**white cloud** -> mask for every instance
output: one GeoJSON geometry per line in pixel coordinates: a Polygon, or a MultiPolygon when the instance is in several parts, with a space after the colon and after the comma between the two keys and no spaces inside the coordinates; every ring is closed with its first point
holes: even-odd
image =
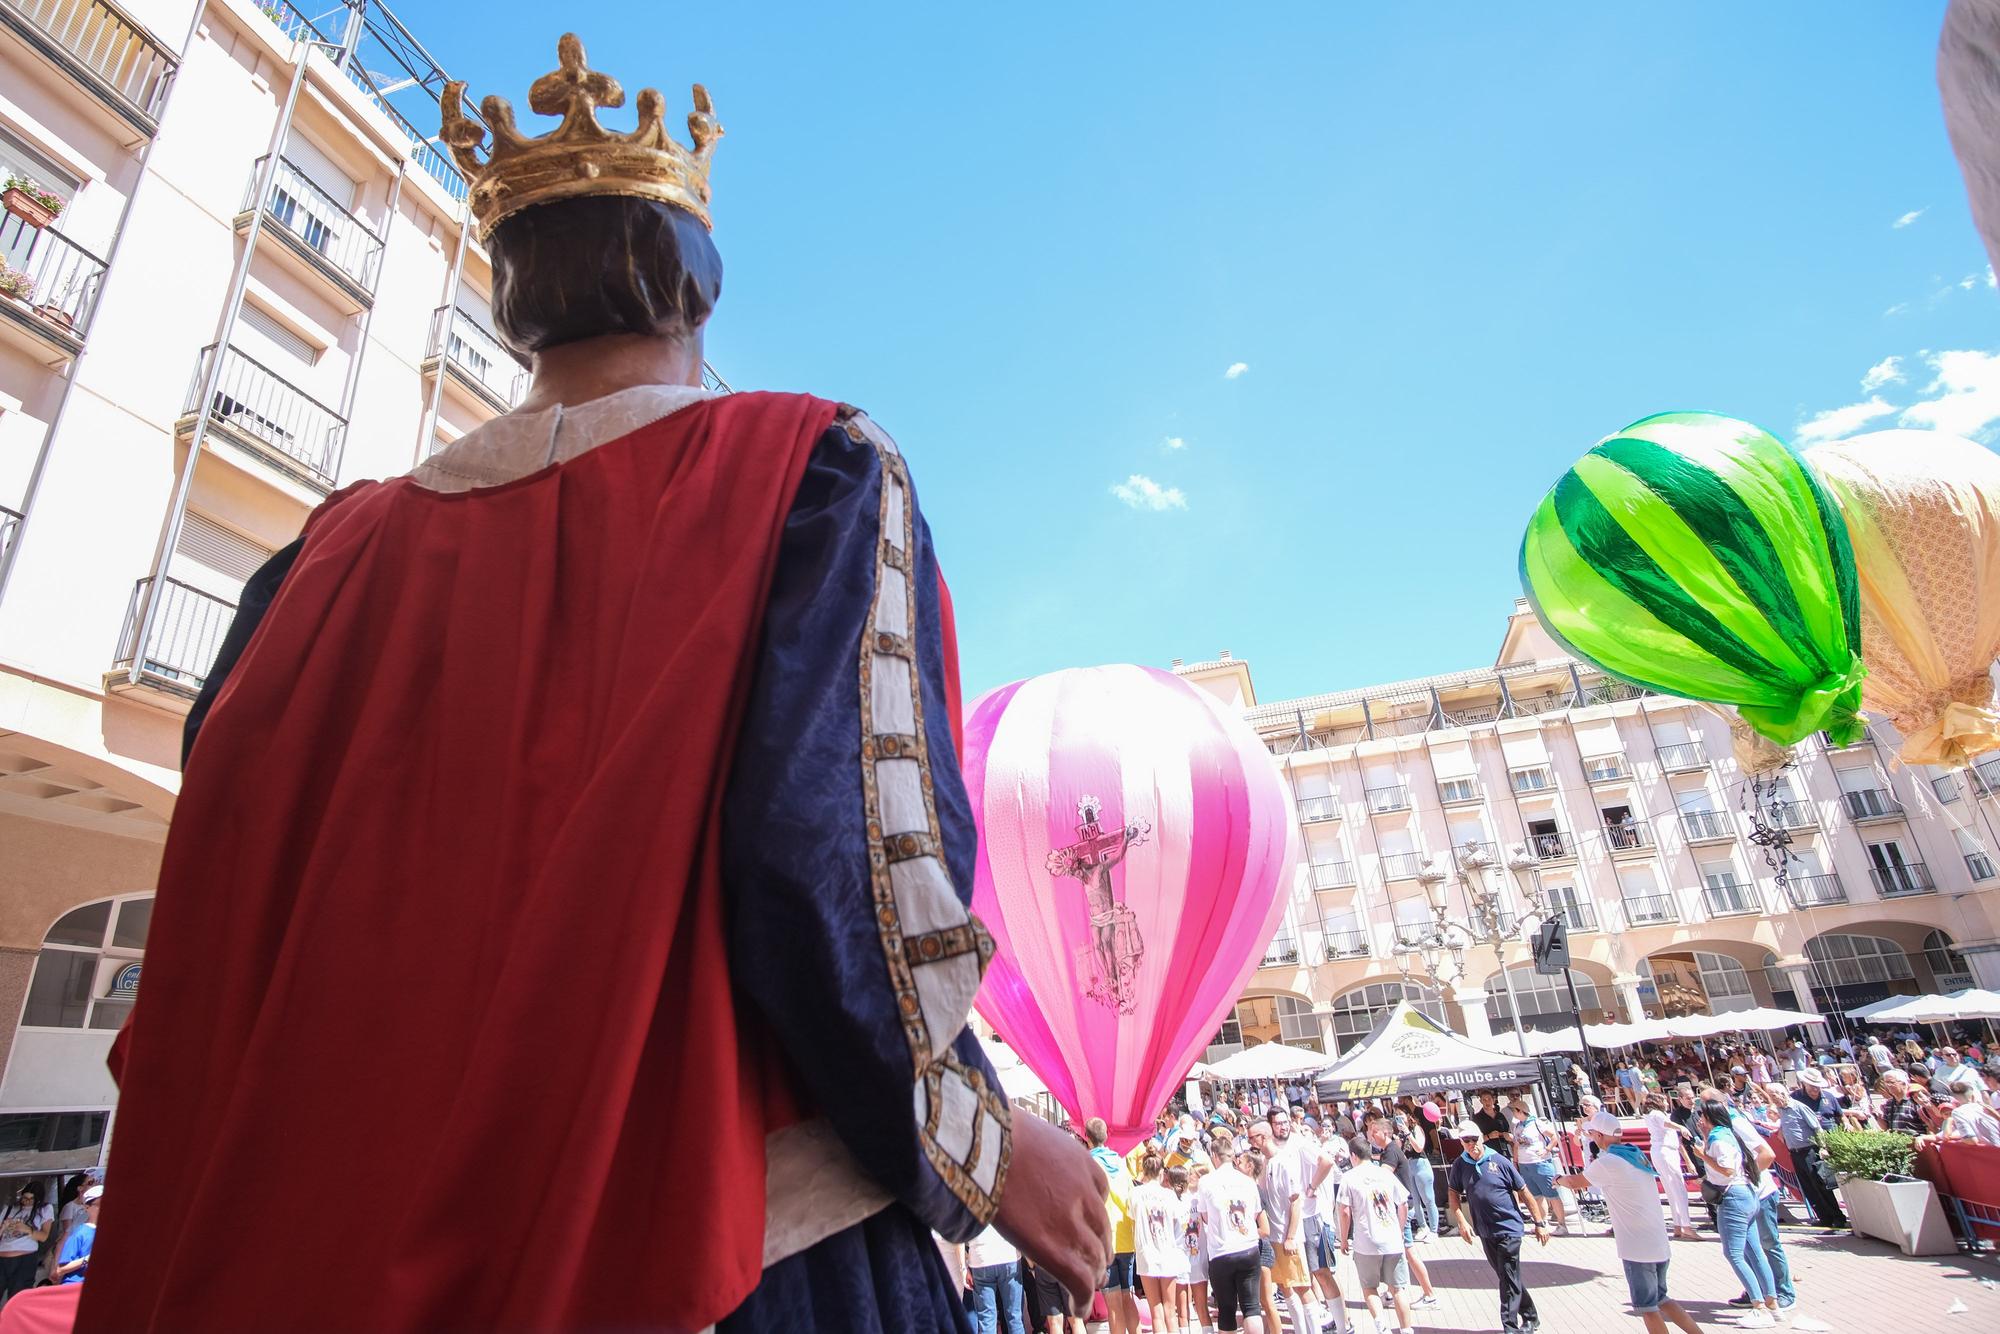
{"type": "Polygon", "coordinates": [[[1913,224],[1926,212],[1927,207],[1904,213],[1892,223],[1892,229],[1903,229],[1913,224]]]}
{"type": "Polygon", "coordinates": [[[1959,289],[1969,291],[1973,289],[1979,280],[1980,276],[1977,272],[1964,277],[1956,284],[1959,289]]]}
{"type": "Polygon", "coordinates": [[[1996,277],[1994,267],[1990,263],[1985,270],[1985,285],[1990,289],[2000,288],[2000,277],[1996,277]]]}
{"type": "Polygon", "coordinates": [[[1178,487],[1162,487],[1152,479],[1142,474],[1132,474],[1124,482],[1112,485],[1110,493],[1127,506],[1135,510],[1158,512],[1187,509],[1187,499],[1178,487]]]}
{"type": "Polygon", "coordinates": [[[1934,396],[1908,407],[1900,417],[1902,424],[1974,437],[2000,419],[2000,352],[1959,350],[1941,352],[1926,358],[1936,375],[1924,392],[1934,396]]]}
{"type": "Polygon", "coordinates": [[[1910,308],[1908,302],[1899,302],[1886,309],[1883,313],[1885,317],[1893,317],[1906,313],[1910,308]]]}
{"type": "Polygon", "coordinates": [[[1180,451],[1186,447],[1186,441],[1183,437],[1173,436],[1165,439],[1163,443],[1165,448],[1170,451],[1180,451]]]}
{"type": "Polygon", "coordinates": [[[1893,354],[1871,367],[1861,379],[1860,386],[1865,392],[1872,392],[1888,384],[1902,382],[1905,378],[1901,366],[1902,357],[1893,354]]]}
{"type": "Polygon", "coordinates": [[[1798,426],[1793,439],[1796,444],[1803,445],[1845,437],[1875,419],[1895,412],[1897,408],[1877,395],[1863,402],[1820,412],[1798,426]]]}
{"type": "Polygon", "coordinates": [[[1230,365],[1224,373],[1226,379],[1235,380],[1248,371],[1249,367],[1246,362],[1237,362],[1230,365]]]}

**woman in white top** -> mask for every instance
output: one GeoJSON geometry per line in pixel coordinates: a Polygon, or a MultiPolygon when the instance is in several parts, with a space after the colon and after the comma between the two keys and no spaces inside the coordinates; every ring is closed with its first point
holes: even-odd
{"type": "Polygon", "coordinates": [[[1697,1233],[1691,1222],[1690,1203],[1686,1185],[1686,1168],[1682,1144],[1683,1128],[1669,1117],[1669,1101],[1663,1093],[1646,1094],[1644,1123],[1649,1135],[1649,1157],[1658,1174],[1675,1219],[1674,1236],[1683,1239],[1696,1239],[1697,1233]]]}
{"type": "Polygon", "coordinates": [[[1770,1328],[1776,1325],[1778,1302],[1776,1283],[1758,1232],[1760,1207],[1757,1187],[1764,1173],[1733,1125],[1729,1107],[1719,1101],[1707,1100],[1701,1104],[1701,1121],[1708,1132],[1704,1150],[1706,1179],[1723,1189],[1717,1205],[1718,1224],[1726,1258],[1744,1286],[1753,1308],[1737,1324],[1742,1328],[1770,1328]]]}
{"type": "Polygon", "coordinates": [[[47,1241],[54,1219],[54,1211],[44,1202],[42,1186],[31,1181],[22,1187],[0,1218],[0,1303],[34,1285],[41,1244],[47,1241]]]}
{"type": "Polygon", "coordinates": [[[1160,1181],[1164,1168],[1160,1154],[1150,1150],[1142,1157],[1141,1184],[1132,1191],[1129,1204],[1134,1226],[1135,1265],[1153,1321],[1153,1328],[1163,1334],[1179,1334],[1178,1287],[1186,1272],[1185,1232],[1186,1210],[1180,1198],[1160,1181]]]}
{"type": "Polygon", "coordinates": [[[1256,1183],[1248,1173],[1256,1166],[1252,1155],[1247,1152],[1209,1174],[1196,1197],[1208,1254],[1210,1281],[1215,1297],[1219,1330],[1229,1332],[1245,1326],[1250,1334],[1265,1334],[1260,1292],[1259,1243],[1264,1227],[1262,1200],[1256,1183]]]}

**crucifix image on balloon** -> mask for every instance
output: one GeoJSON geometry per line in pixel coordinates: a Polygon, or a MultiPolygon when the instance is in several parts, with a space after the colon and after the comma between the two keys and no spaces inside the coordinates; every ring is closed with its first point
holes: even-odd
{"type": "Polygon", "coordinates": [[[1115,898],[1111,873],[1132,846],[1142,842],[1151,829],[1150,822],[1140,819],[1106,831],[1100,823],[1103,802],[1087,793],[1078,802],[1077,842],[1050,851],[1046,867],[1057,880],[1072,878],[1080,880],[1089,914],[1090,941],[1077,950],[1078,971],[1089,979],[1084,989],[1085,997],[1123,1013],[1132,1013],[1137,1004],[1136,977],[1145,950],[1134,912],[1115,898]]]}

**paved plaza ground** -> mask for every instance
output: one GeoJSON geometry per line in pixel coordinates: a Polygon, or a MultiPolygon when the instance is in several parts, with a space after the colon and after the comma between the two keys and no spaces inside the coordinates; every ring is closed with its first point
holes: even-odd
{"type": "MultiPolygon", "coordinates": [[[[1848,1334],[1920,1330],[1930,1334],[1995,1334],[2000,1331],[2000,1263],[1990,1255],[1907,1258],[1887,1244],[1852,1236],[1827,1236],[1814,1229],[1786,1228],[1785,1242],[1799,1296],[1790,1324],[1793,1329],[1848,1334]]],[[[1608,1234],[1583,1237],[1554,1236],[1545,1249],[1530,1240],[1524,1250],[1524,1271],[1539,1308],[1544,1334],[1637,1334],[1644,1326],[1629,1312],[1622,1270],[1608,1234]]],[[[1467,1333],[1499,1329],[1497,1294],[1492,1273],[1477,1246],[1446,1236],[1420,1246],[1440,1303],[1434,1308],[1412,1310],[1416,1329],[1467,1333]]],[[[1725,1303],[1741,1290],[1713,1234],[1705,1232],[1699,1241],[1675,1241],[1668,1288],[1705,1329],[1732,1330],[1739,1312],[1725,1303]]],[[[1344,1291],[1356,1291],[1351,1261],[1344,1261],[1340,1273],[1344,1291]]],[[[1349,1308],[1363,1334],[1370,1328],[1357,1300],[1349,1308]]]]}

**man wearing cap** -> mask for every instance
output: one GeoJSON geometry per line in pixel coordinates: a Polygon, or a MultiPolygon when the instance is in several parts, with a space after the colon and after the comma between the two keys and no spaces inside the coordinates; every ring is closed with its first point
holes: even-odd
{"type": "Polygon", "coordinates": [[[1528,1334],[1539,1327],[1535,1302],[1523,1283],[1520,1266],[1520,1249],[1524,1233],[1524,1215],[1533,1219],[1536,1238],[1546,1247],[1550,1235],[1539,1206],[1515,1164],[1487,1146],[1480,1127],[1471,1121],[1462,1121],[1453,1132],[1462,1147],[1461,1155],[1448,1168],[1449,1208],[1460,1235],[1470,1242],[1476,1229],[1489,1262],[1498,1277],[1503,1329],[1528,1334]],[[1469,1228],[1462,1204],[1470,1204],[1472,1224],[1469,1228]]]}
{"type": "Polygon", "coordinates": [[[95,1238],[103,1189],[102,1185],[92,1185],[83,1192],[81,1198],[85,1211],[85,1221],[72,1230],[64,1241],[59,1252],[57,1265],[51,1274],[58,1284],[80,1283],[84,1279],[95,1238]]]}
{"type": "MultiPolygon", "coordinates": [[[[1807,1069],[1801,1076],[1799,1085],[1783,1103],[1778,1127],[1793,1161],[1794,1171],[1806,1200],[1820,1226],[1831,1231],[1845,1230],[1848,1224],[1835,1193],[1823,1174],[1818,1135],[1822,1130],[1838,1128],[1841,1108],[1829,1090],[1824,1077],[1817,1069],[1807,1069]]],[[[1775,1091],[1783,1091],[1775,1082],[1770,1087],[1775,1091]]]]}
{"type": "Polygon", "coordinates": [[[1656,1168],[1637,1148],[1622,1143],[1622,1130],[1617,1118],[1601,1108],[1583,1126],[1585,1137],[1600,1152],[1581,1173],[1562,1176],[1559,1183],[1579,1192],[1595,1187],[1609,1208],[1615,1248],[1624,1268],[1631,1305],[1651,1334],[1664,1334],[1669,1323],[1689,1334],[1700,1334],[1699,1326],[1679,1304],[1667,1296],[1666,1280],[1671,1251],[1668,1233],[1659,1203],[1656,1168]]]}

